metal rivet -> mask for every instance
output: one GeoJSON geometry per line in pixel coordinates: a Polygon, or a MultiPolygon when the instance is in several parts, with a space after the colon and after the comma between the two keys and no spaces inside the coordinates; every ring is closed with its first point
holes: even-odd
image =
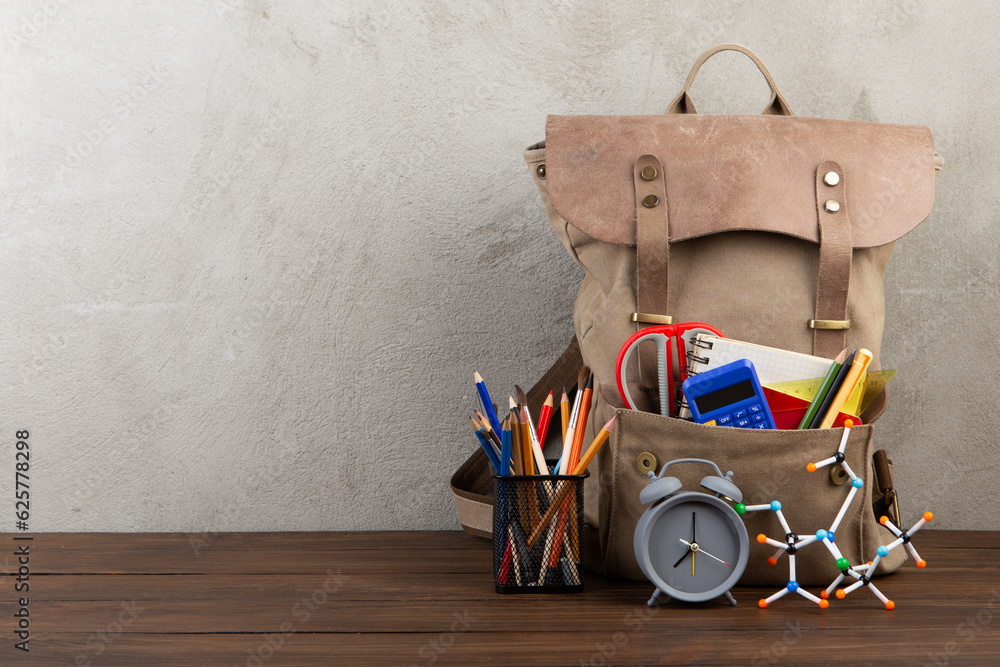
{"type": "Polygon", "coordinates": [[[655,167],[648,165],[642,169],[640,174],[643,180],[650,181],[656,178],[658,173],[655,167]]]}
{"type": "Polygon", "coordinates": [[[830,186],[835,186],[841,181],[838,173],[831,171],[826,173],[824,177],[824,183],[830,186]]]}
{"type": "Polygon", "coordinates": [[[827,200],[824,206],[825,210],[832,213],[840,210],[840,205],[837,201],[833,200],[827,200]]]}
{"type": "Polygon", "coordinates": [[[546,179],[546,167],[544,163],[540,163],[536,169],[536,173],[540,179],[546,179]]]}
{"type": "Polygon", "coordinates": [[[644,207],[650,208],[654,208],[659,204],[659,200],[657,196],[653,194],[650,194],[643,198],[642,202],[644,207]]]}
{"type": "Polygon", "coordinates": [[[849,476],[845,469],[840,464],[836,464],[830,468],[830,477],[832,482],[837,485],[842,485],[849,480],[849,476]]]}
{"type": "Polygon", "coordinates": [[[637,458],[637,467],[641,473],[646,474],[649,472],[655,472],[658,466],[658,459],[655,454],[648,452],[641,452],[637,458]]]}

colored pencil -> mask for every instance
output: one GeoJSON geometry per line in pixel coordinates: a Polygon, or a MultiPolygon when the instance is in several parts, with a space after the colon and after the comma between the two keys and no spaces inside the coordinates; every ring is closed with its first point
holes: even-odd
{"type": "Polygon", "coordinates": [[[855,390],[860,382],[873,357],[872,352],[862,347],[858,352],[850,370],[830,406],[819,428],[831,428],[843,405],[855,390]]]}
{"type": "Polygon", "coordinates": [[[521,447],[520,436],[520,428],[517,416],[515,411],[511,411],[507,419],[508,427],[510,433],[512,457],[515,475],[523,475],[524,471],[522,459],[523,451],[521,447]]]}
{"type": "Polygon", "coordinates": [[[501,441],[497,433],[494,432],[485,416],[478,412],[475,412],[475,417],[484,433],[493,443],[498,452],[501,445],[501,441]]]}
{"type": "Polygon", "coordinates": [[[499,472],[500,468],[499,456],[500,452],[499,448],[495,448],[491,440],[485,436],[484,430],[475,419],[470,419],[473,428],[478,440],[486,453],[494,470],[499,472]]]}
{"type": "Polygon", "coordinates": [[[574,438],[570,455],[569,466],[572,470],[580,460],[581,451],[585,435],[590,411],[593,392],[593,375],[591,375],[583,392],[583,397],[577,422],[574,438]]]}
{"type": "Polygon", "coordinates": [[[484,413],[490,421],[491,428],[495,431],[500,431],[500,423],[494,406],[482,377],[478,372],[474,372],[474,377],[476,386],[482,405],[484,413]]]}
{"type": "Polygon", "coordinates": [[[844,363],[847,353],[847,348],[844,348],[841,352],[834,360],[822,381],[803,418],[797,428],[798,430],[807,429],[814,419],[837,375],[844,363]]]}
{"type": "Polygon", "coordinates": [[[502,424],[501,441],[501,456],[500,458],[502,467],[500,475],[511,475],[511,433],[508,420],[506,418],[502,424]]]}
{"type": "Polygon", "coordinates": [[[580,475],[584,473],[600,449],[607,440],[616,421],[616,417],[612,417],[601,429],[583,456],[578,463],[574,471],[573,475],[580,475]]]}
{"type": "Polygon", "coordinates": [[[809,428],[818,428],[826,414],[835,396],[852,366],[858,350],[854,350],[847,358],[839,371],[824,400],[812,422],[809,428]]]}
{"type": "Polygon", "coordinates": [[[554,407],[554,399],[553,392],[550,391],[543,404],[539,415],[538,426],[538,440],[543,449],[545,445],[550,422],[554,407]]]}
{"type": "Polygon", "coordinates": [[[538,474],[543,475],[549,474],[540,442],[527,405],[527,396],[520,386],[515,385],[515,392],[520,410],[522,423],[527,425],[527,433],[533,457],[538,470],[538,474]]]}
{"type": "Polygon", "coordinates": [[[566,388],[564,386],[563,389],[562,396],[560,400],[560,410],[561,416],[562,436],[564,442],[566,438],[566,433],[568,428],[570,415],[570,405],[566,388]]]}
{"type": "Polygon", "coordinates": [[[577,391],[569,418],[567,429],[564,434],[562,454],[560,460],[559,474],[569,474],[570,468],[570,454],[575,436],[577,419],[582,402],[583,392],[577,391]]]}
{"type": "Polygon", "coordinates": [[[522,456],[523,474],[528,475],[535,475],[535,469],[534,457],[529,428],[527,421],[513,397],[509,397],[510,409],[516,412],[518,418],[520,442],[522,450],[522,456]]]}

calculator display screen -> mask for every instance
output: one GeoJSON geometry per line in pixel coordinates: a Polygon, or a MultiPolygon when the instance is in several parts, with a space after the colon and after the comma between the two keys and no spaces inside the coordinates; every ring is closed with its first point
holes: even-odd
{"type": "Polygon", "coordinates": [[[752,381],[749,379],[742,381],[715,391],[696,397],[694,401],[700,414],[706,414],[735,403],[755,397],[755,393],[752,381]]]}

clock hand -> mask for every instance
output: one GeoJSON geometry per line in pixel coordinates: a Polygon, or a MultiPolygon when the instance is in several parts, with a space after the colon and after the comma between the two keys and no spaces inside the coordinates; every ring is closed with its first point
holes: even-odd
{"type": "Polygon", "coordinates": [[[692,553],[689,546],[689,548],[673,566],[675,568],[677,568],[687,555],[692,553]]]}
{"type": "Polygon", "coordinates": [[[696,513],[692,511],[692,534],[691,543],[697,543],[696,534],[696,513]]]}
{"type": "Polygon", "coordinates": [[[708,552],[695,543],[690,543],[682,539],[680,539],[681,542],[688,546],[691,552],[700,552],[724,564],[729,567],[732,567],[732,565],[708,552]]]}

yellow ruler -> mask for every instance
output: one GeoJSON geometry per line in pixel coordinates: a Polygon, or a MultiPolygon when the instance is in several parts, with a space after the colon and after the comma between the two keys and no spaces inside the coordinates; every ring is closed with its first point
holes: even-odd
{"type": "MultiPolygon", "coordinates": [[[[841,412],[857,416],[866,409],[871,402],[884,389],[887,384],[897,373],[897,369],[891,369],[866,373],[856,389],[841,408],[841,412]]],[[[823,378],[808,379],[767,384],[766,387],[811,402],[822,382],[823,378]]]]}

